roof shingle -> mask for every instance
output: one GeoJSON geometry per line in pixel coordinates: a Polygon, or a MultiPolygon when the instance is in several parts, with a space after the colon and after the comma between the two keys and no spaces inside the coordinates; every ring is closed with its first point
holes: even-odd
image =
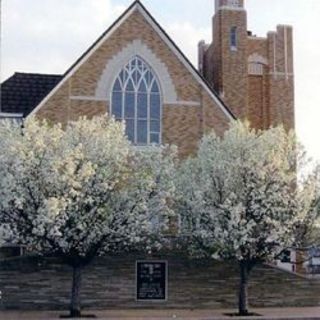
{"type": "Polygon", "coordinates": [[[0,112],[7,113],[21,113],[25,118],[40,102],[57,84],[62,79],[62,75],[43,74],[25,73],[16,73],[1,84],[1,105],[0,112]]]}

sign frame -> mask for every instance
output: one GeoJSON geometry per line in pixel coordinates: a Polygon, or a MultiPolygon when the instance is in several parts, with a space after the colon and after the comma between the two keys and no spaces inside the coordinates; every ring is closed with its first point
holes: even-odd
{"type": "Polygon", "coordinates": [[[168,301],[168,261],[166,260],[136,260],[135,275],[135,300],[136,302],[153,303],[164,303],[168,301]],[[165,299],[139,299],[138,296],[138,264],[141,263],[160,263],[165,265],[165,299]]]}

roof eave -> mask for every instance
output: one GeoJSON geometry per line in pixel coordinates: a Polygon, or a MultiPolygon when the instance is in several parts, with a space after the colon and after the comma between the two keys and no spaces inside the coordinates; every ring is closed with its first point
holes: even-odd
{"type": "Polygon", "coordinates": [[[0,118],[23,118],[23,113],[14,113],[0,112],[0,118]]]}

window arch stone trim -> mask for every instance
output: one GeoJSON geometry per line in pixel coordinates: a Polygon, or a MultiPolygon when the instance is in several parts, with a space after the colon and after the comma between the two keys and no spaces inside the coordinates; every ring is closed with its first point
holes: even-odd
{"type": "Polygon", "coordinates": [[[107,63],[98,82],[94,97],[108,100],[109,102],[111,96],[113,84],[121,69],[135,56],[139,56],[147,62],[153,69],[160,83],[163,100],[163,104],[174,104],[178,99],[177,94],[172,79],[166,66],[140,39],[136,39],[124,48],[107,63]]]}

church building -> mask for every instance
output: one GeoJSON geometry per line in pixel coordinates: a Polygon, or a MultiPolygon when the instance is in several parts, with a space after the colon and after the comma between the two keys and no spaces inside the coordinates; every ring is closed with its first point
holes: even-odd
{"type": "Polygon", "coordinates": [[[65,123],[83,116],[91,117],[96,115],[111,114],[117,119],[126,121],[126,132],[129,139],[136,145],[142,145],[167,143],[178,145],[182,157],[196,151],[198,142],[206,131],[213,129],[219,134],[223,133],[232,119],[248,119],[254,127],[264,129],[283,122],[287,128],[294,128],[294,91],[292,27],[281,25],[264,38],[254,36],[247,29],[247,13],[244,7],[244,0],[216,0],[212,26],[212,42],[207,44],[203,41],[198,42],[199,65],[197,70],[163,29],[146,9],[140,1],[135,1],[91,47],[62,75],[16,73],[2,84],[2,117],[26,117],[32,115],[55,122],[65,123]]]}
{"type": "MultiPolygon", "coordinates": [[[[0,118],[22,119],[32,116],[64,124],[84,116],[91,117],[108,114],[119,120],[125,120],[127,137],[134,145],[145,146],[152,144],[176,144],[182,158],[196,152],[198,142],[205,133],[213,129],[221,135],[235,119],[248,119],[253,127],[263,130],[282,123],[287,128],[294,128],[294,82],[292,26],[279,25],[264,37],[259,37],[247,30],[247,14],[243,0],[215,0],[215,10],[212,21],[212,42],[200,41],[198,47],[198,67],[193,65],[141,2],[136,0],[63,75],[16,73],[2,83],[0,118]]],[[[174,255],[150,257],[130,255],[124,257],[105,258],[104,262],[96,262],[84,277],[83,302],[84,307],[158,307],[160,302],[162,307],[175,308],[225,308],[235,304],[237,279],[235,267],[204,261],[191,261],[186,257],[174,255]],[[144,279],[146,275],[154,280],[154,287],[145,287],[144,279]]],[[[4,292],[0,308],[62,308],[68,299],[70,271],[55,262],[35,262],[27,259],[17,264],[9,261],[5,267],[0,267],[0,288],[4,292]]],[[[274,268],[264,266],[256,269],[252,282],[261,283],[253,288],[251,305],[256,306],[280,306],[316,305],[320,303],[316,284],[274,268]]]]}

